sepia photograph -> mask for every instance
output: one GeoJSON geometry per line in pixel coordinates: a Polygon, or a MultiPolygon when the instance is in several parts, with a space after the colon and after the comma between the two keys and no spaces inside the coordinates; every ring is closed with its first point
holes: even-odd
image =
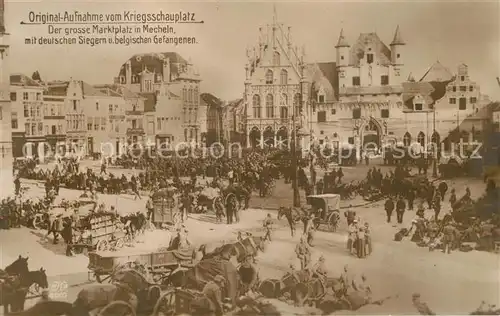
{"type": "Polygon", "coordinates": [[[196,315],[220,316],[359,315],[500,315],[500,1],[403,0],[327,1],[272,1],[67,0],[0,0],[0,316],[153,316],[196,315]]]}

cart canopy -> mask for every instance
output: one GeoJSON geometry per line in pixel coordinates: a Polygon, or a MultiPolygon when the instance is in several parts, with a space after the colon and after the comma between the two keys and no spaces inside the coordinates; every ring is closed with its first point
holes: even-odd
{"type": "Polygon", "coordinates": [[[330,210],[339,210],[340,208],[340,195],[338,194],[322,194],[318,195],[311,195],[307,197],[307,199],[311,205],[319,203],[324,203],[325,207],[329,209],[330,210]]]}

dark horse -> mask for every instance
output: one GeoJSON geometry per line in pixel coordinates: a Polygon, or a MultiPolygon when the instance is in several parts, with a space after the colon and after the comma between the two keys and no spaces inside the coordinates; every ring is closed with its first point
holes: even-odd
{"type": "MultiPolygon", "coordinates": [[[[23,258],[20,254],[18,258],[11,264],[5,268],[4,273],[11,276],[24,274],[28,272],[29,271],[28,266],[28,261],[29,257],[23,258]]],[[[3,275],[2,271],[0,268],[0,277],[3,275]]]]}
{"type": "Polygon", "coordinates": [[[14,282],[9,285],[4,284],[1,289],[0,304],[4,306],[4,314],[9,313],[9,308],[10,306],[10,311],[15,312],[23,311],[26,298],[29,289],[32,284],[36,284],[43,288],[48,288],[48,283],[46,274],[44,269],[42,267],[40,270],[32,271],[27,272],[20,275],[14,282]]]}
{"type": "Polygon", "coordinates": [[[306,211],[302,208],[298,209],[299,208],[285,207],[280,207],[278,213],[278,220],[279,220],[284,216],[287,220],[289,224],[291,231],[291,235],[293,238],[295,231],[295,226],[297,222],[301,221],[305,224],[307,221],[307,215],[306,211]]]}
{"type": "Polygon", "coordinates": [[[130,221],[130,229],[129,234],[131,234],[131,236],[135,236],[136,233],[140,233],[144,232],[146,226],[147,218],[146,220],[146,215],[140,212],[136,212],[138,213],[131,214],[126,216],[120,217],[120,221],[124,224],[126,224],[129,219],[130,221]]]}

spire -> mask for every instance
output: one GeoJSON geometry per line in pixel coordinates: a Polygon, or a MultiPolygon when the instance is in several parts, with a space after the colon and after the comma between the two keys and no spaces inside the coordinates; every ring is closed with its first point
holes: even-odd
{"type": "Polygon", "coordinates": [[[344,35],[344,32],[342,28],[341,30],[337,45],[336,44],[335,48],[344,47],[350,47],[350,46],[347,41],[344,35]]]}
{"type": "Polygon", "coordinates": [[[395,32],[393,40],[390,45],[390,46],[397,45],[405,45],[405,43],[403,39],[402,38],[400,31],[399,25],[398,25],[395,32]]]}

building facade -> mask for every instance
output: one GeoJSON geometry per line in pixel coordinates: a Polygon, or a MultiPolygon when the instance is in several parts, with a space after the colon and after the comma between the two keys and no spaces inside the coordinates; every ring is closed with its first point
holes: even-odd
{"type": "Polygon", "coordinates": [[[10,96],[12,112],[11,115],[12,140],[13,144],[13,157],[22,157],[26,154],[32,155],[36,155],[38,151],[38,144],[46,142],[44,124],[43,92],[44,88],[41,84],[22,74],[12,74],[10,77],[10,96]],[[26,143],[30,143],[29,145],[25,147],[26,143]]]}
{"type": "Polygon", "coordinates": [[[223,121],[225,137],[231,144],[237,143],[241,145],[246,145],[246,137],[245,114],[246,114],[245,107],[244,99],[243,98],[228,102],[224,109],[223,121]]]}
{"type": "Polygon", "coordinates": [[[0,0],[0,180],[2,184],[2,187],[0,191],[0,198],[4,198],[10,196],[14,193],[13,186],[13,166],[12,143],[11,113],[10,88],[9,55],[9,34],[6,33],[4,22],[4,0],[0,0]]]}
{"type": "Polygon", "coordinates": [[[207,146],[209,146],[216,142],[221,143],[225,142],[223,119],[224,105],[222,101],[213,95],[209,93],[202,93],[200,97],[201,101],[200,112],[204,112],[203,116],[205,121],[200,124],[205,127],[202,131],[202,138],[207,146]]]}
{"type": "Polygon", "coordinates": [[[260,28],[259,40],[253,48],[247,51],[248,62],[245,68],[246,72],[244,99],[246,114],[246,143],[248,147],[254,147],[262,145],[274,146],[277,141],[286,141],[291,133],[292,128],[300,128],[306,125],[307,103],[311,84],[305,74],[304,52],[293,46],[290,29],[284,30],[284,26],[275,21],[264,29],[260,28]],[[293,117],[297,123],[293,126],[293,117]]]}
{"type": "Polygon", "coordinates": [[[58,144],[65,143],[66,139],[66,126],[65,103],[67,92],[67,85],[64,83],[60,85],[50,86],[45,87],[43,96],[44,110],[45,138],[52,151],[52,153],[61,148],[57,148],[58,144]]]}
{"type": "MultiPolygon", "coordinates": [[[[157,113],[156,124],[162,125],[153,127],[157,133],[156,143],[175,142],[199,141],[201,132],[198,117],[200,102],[200,85],[201,79],[193,64],[174,52],[161,53],[139,54],[133,56],[123,64],[115,81],[117,83],[125,86],[130,90],[147,98],[151,99],[153,94],[156,102],[155,109],[157,113]],[[179,135],[179,126],[181,131],[179,135]]],[[[151,116],[147,124],[151,124],[151,116]]]]}

